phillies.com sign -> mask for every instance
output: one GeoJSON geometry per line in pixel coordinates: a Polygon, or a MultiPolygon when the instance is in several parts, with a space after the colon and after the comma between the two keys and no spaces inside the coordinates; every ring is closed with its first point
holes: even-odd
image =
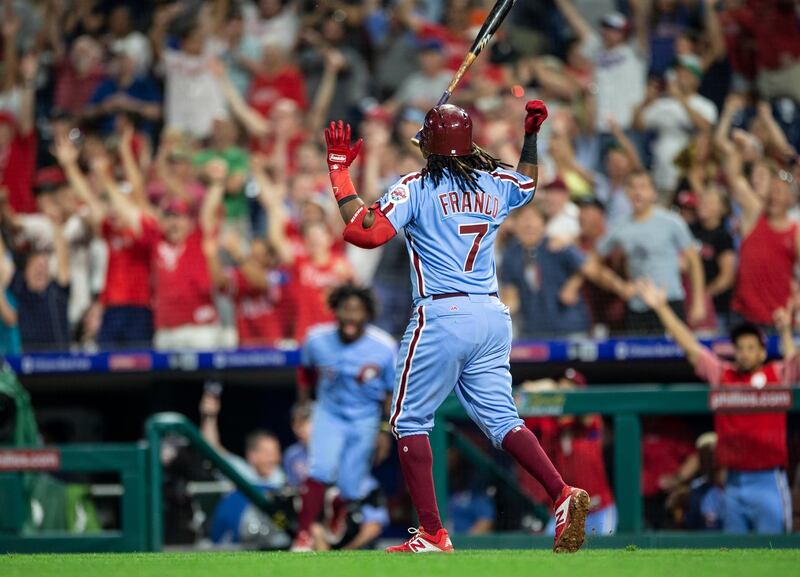
{"type": "Polygon", "coordinates": [[[749,389],[735,390],[713,390],[709,392],[709,408],[715,412],[772,411],[785,411],[791,409],[793,402],[792,389],[771,389],[753,390],[749,389]]]}

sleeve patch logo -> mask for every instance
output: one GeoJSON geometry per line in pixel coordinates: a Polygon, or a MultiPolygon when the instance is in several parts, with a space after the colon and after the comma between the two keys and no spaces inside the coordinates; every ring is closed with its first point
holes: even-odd
{"type": "Polygon", "coordinates": [[[409,192],[408,188],[404,185],[399,185],[389,191],[388,196],[390,201],[395,204],[401,204],[407,202],[409,199],[409,192]]]}

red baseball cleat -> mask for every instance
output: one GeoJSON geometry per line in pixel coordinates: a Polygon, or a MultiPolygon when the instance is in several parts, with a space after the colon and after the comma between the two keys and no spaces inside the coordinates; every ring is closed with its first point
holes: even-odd
{"type": "Polygon", "coordinates": [[[426,532],[422,526],[418,529],[412,528],[408,530],[413,536],[403,544],[386,548],[386,553],[452,553],[454,549],[450,540],[447,530],[443,528],[439,530],[435,536],[426,532]]]}
{"type": "Polygon", "coordinates": [[[572,553],[579,550],[585,540],[585,523],[589,508],[590,501],[588,493],[582,489],[565,486],[555,505],[555,517],[556,521],[554,546],[553,551],[557,553],[567,552],[572,553]]]}
{"type": "Polygon", "coordinates": [[[290,549],[291,552],[312,552],[314,549],[314,542],[311,534],[307,531],[300,531],[295,538],[290,549]]]}

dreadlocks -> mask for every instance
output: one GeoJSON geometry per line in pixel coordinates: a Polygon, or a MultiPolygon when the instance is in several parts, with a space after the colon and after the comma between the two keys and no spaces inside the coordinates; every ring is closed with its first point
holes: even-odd
{"type": "Polygon", "coordinates": [[[509,165],[492,156],[480,147],[473,143],[471,155],[465,156],[453,156],[431,155],[427,157],[427,165],[422,171],[422,179],[430,178],[434,186],[438,186],[443,180],[452,179],[461,190],[482,190],[478,181],[477,171],[490,172],[498,168],[509,168],[509,165]]]}

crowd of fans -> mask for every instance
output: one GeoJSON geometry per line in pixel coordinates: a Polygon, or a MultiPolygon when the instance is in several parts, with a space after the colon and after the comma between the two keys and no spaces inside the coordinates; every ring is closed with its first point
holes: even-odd
{"type": "MultiPolygon", "coordinates": [[[[353,174],[361,195],[370,203],[401,175],[422,168],[424,160],[410,140],[448,83],[492,2],[469,0],[324,1],[238,0],[115,2],[100,0],[1,0],[2,66],[0,73],[0,223],[4,256],[0,269],[0,346],[4,352],[153,346],[160,349],[264,346],[302,340],[308,326],[331,319],[324,296],[333,287],[349,280],[375,287],[382,305],[378,323],[394,334],[402,333],[409,311],[408,263],[402,237],[371,253],[343,244],[326,172],[320,130],[331,118],[349,120],[366,143],[353,174]]],[[[658,321],[637,296],[632,281],[647,276],[666,289],[670,305],[698,331],[721,332],[737,317],[771,327],[773,312],[797,299],[795,271],[800,243],[796,182],[800,175],[800,4],[792,0],[532,0],[518,4],[485,54],[477,60],[452,99],[475,117],[477,143],[508,162],[517,159],[525,98],[543,97],[552,111],[540,137],[540,186],[534,202],[503,227],[498,258],[503,296],[517,317],[517,338],[659,331],[658,321]],[[627,280],[612,286],[598,281],[595,264],[605,264],[627,280]]]]}

